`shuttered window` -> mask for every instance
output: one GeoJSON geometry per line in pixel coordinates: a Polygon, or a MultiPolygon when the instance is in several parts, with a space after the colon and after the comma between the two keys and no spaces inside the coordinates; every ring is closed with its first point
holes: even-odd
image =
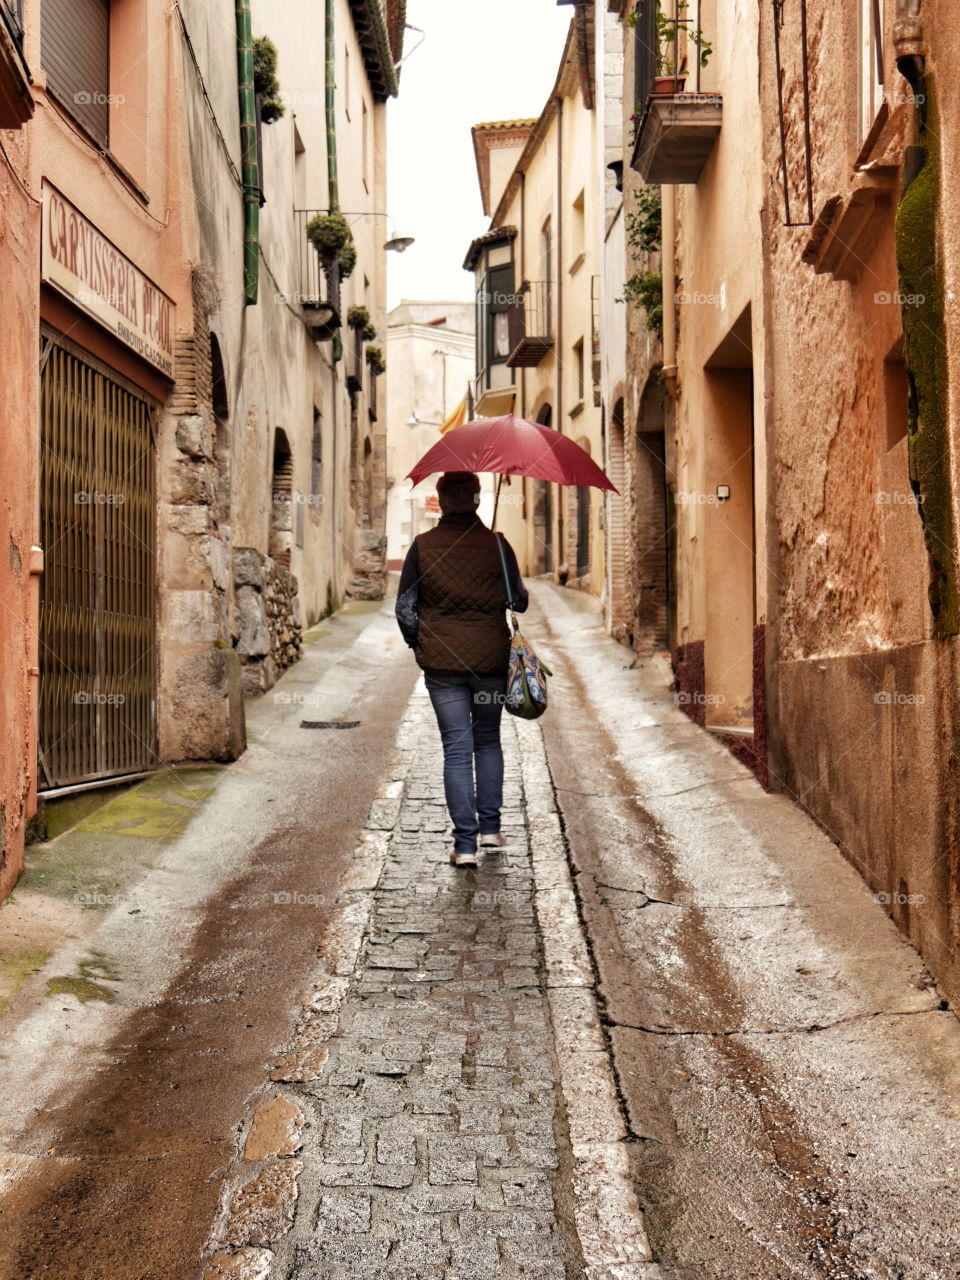
{"type": "Polygon", "coordinates": [[[41,60],[50,90],[57,98],[95,138],[106,147],[108,139],[109,50],[109,0],[42,0],[41,23],[41,60]]]}

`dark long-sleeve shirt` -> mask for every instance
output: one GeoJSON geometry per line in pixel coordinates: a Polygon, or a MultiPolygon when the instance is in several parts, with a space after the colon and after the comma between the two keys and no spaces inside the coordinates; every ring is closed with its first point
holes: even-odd
{"type": "MultiPolygon", "coordinates": [[[[401,573],[395,610],[399,628],[408,646],[413,647],[416,642],[418,630],[418,609],[420,570],[417,542],[413,541],[406,556],[401,573]]],[[[529,600],[528,592],[523,583],[514,551],[506,539],[498,535],[503,550],[514,611],[521,613],[527,611],[529,600]]]]}

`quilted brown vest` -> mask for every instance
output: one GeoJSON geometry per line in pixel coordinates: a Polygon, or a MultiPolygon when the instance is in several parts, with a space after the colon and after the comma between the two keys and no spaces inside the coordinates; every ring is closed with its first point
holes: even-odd
{"type": "Polygon", "coordinates": [[[420,667],[431,671],[468,673],[478,675],[506,675],[509,659],[510,635],[505,616],[506,593],[496,536],[475,514],[445,515],[434,529],[416,536],[419,561],[418,635],[415,654],[420,667]]]}

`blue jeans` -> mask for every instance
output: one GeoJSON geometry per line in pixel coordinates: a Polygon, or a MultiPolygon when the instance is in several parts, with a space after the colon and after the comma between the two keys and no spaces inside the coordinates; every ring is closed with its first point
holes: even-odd
{"type": "Polygon", "coordinates": [[[499,833],[503,786],[503,756],[500,740],[500,726],[506,682],[506,676],[491,677],[466,674],[435,675],[425,672],[425,684],[436,714],[444,752],[444,787],[447,806],[454,827],[454,847],[456,852],[476,852],[479,834],[499,833]]]}

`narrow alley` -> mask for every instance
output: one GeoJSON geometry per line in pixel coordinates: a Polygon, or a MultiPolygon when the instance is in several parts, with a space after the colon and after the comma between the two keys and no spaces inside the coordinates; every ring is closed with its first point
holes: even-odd
{"type": "Polygon", "coordinates": [[[834,846],[786,797],[766,796],[750,773],[677,709],[666,666],[637,667],[609,636],[589,600],[536,583],[532,619],[557,674],[554,712],[544,723],[506,726],[505,849],[485,851],[476,872],[449,866],[438,734],[386,606],[353,606],[308,635],[304,660],[252,709],[246,757],[191,784],[188,769],[169,776],[166,811],[152,780],[116,797],[31,854],[27,874],[3,916],[5,955],[55,918],[63,933],[9,1005],[3,1022],[1,1275],[69,1280],[166,1280],[173,1277],[620,1276],[945,1280],[960,1274],[955,1169],[960,1153],[960,1028],[917,957],[834,846]],[[92,881],[91,833],[116,849],[123,882],[92,881]],[[163,835],[170,805],[193,806],[163,835]]]}
{"type": "Polygon", "coordinates": [[[960,163],[960,29],[952,0],[495,0],[467,8],[447,0],[0,0],[0,282],[3,286],[0,512],[0,1280],[960,1280],[960,163]]]}

